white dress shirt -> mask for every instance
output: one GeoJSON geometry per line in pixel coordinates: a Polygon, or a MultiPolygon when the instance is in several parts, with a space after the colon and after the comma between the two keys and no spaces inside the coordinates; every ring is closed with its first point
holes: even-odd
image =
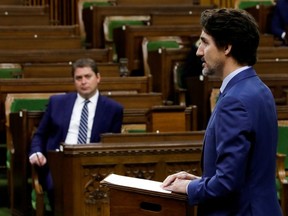
{"type": "MultiPolygon", "coordinates": [[[[69,144],[73,145],[77,144],[78,134],[82,109],[84,105],[84,103],[86,99],[77,94],[77,97],[75,102],[74,105],[70,121],[69,127],[65,141],[65,144],[69,144]]],[[[89,99],[90,102],[86,105],[88,105],[88,123],[87,142],[85,143],[90,143],[91,134],[96,107],[99,96],[99,92],[97,91],[95,95],[90,98],[89,99]]]]}

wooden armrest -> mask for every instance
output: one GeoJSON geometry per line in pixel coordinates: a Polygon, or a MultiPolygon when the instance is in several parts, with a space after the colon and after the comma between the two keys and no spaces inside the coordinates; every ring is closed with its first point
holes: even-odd
{"type": "Polygon", "coordinates": [[[186,95],[187,89],[182,88],[178,88],[175,90],[179,93],[178,94],[179,105],[184,106],[186,106],[186,95]]]}
{"type": "Polygon", "coordinates": [[[282,186],[282,190],[280,195],[281,197],[280,196],[281,201],[281,205],[283,216],[288,216],[288,204],[287,206],[288,200],[288,183],[286,182],[287,183],[283,183],[282,186]]]}
{"type": "Polygon", "coordinates": [[[38,194],[44,194],[43,191],[42,185],[40,184],[38,175],[36,165],[31,165],[32,182],[33,189],[35,189],[37,195],[38,194]]]}
{"type": "Polygon", "coordinates": [[[44,195],[43,189],[42,186],[39,181],[39,177],[37,172],[37,168],[36,165],[31,165],[32,182],[32,186],[35,191],[36,195],[36,216],[43,216],[45,212],[44,195]]]}
{"type": "Polygon", "coordinates": [[[282,184],[288,184],[286,177],[285,164],[285,160],[286,156],[285,154],[277,153],[276,155],[277,159],[276,162],[277,172],[277,176],[282,184]]]}

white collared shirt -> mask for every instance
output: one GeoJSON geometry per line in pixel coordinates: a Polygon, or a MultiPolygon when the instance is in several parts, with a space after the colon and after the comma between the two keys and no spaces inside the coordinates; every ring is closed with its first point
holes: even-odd
{"type": "MultiPolygon", "coordinates": [[[[70,121],[69,127],[65,141],[65,144],[69,144],[73,145],[77,144],[78,134],[80,122],[81,114],[82,109],[84,105],[85,99],[78,94],[77,93],[77,97],[75,101],[70,121]]],[[[91,134],[93,123],[95,112],[97,106],[97,102],[99,97],[99,91],[97,90],[96,94],[90,98],[89,97],[88,110],[88,123],[87,142],[85,143],[90,143],[91,134]]]]}

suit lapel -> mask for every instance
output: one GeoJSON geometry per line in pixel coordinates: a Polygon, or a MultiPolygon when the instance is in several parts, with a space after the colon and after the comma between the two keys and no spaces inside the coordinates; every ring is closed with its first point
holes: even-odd
{"type": "Polygon", "coordinates": [[[74,108],[74,104],[76,100],[77,96],[76,92],[71,94],[67,95],[67,97],[65,101],[63,103],[63,135],[62,139],[65,139],[67,135],[71,118],[73,109],[74,108]]]}
{"type": "Polygon", "coordinates": [[[100,129],[101,123],[103,118],[105,118],[104,114],[105,108],[105,101],[103,97],[99,94],[99,97],[97,103],[97,108],[96,106],[95,113],[93,123],[91,134],[90,142],[94,142],[98,141],[98,134],[100,134],[100,129]]]}

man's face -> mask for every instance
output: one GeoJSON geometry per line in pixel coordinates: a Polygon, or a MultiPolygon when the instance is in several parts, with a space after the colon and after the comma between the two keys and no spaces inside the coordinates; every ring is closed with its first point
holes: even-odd
{"type": "Polygon", "coordinates": [[[98,72],[97,76],[92,70],[90,67],[86,67],[82,68],[78,68],[75,70],[74,77],[74,84],[77,91],[83,98],[87,99],[93,96],[96,92],[98,87],[98,83],[100,82],[100,75],[98,72]]]}
{"type": "Polygon", "coordinates": [[[196,53],[197,56],[201,57],[202,63],[203,61],[202,68],[203,66],[202,73],[204,76],[211,75],[216,75],[222,77],[223,73],[223,68],[225,59],[225,55],[223,50],[218,49],[216,45],[215,44],[214,39],[209,35],[203,31],[202,32],[200,38],[200,44],[196,53]]]}

